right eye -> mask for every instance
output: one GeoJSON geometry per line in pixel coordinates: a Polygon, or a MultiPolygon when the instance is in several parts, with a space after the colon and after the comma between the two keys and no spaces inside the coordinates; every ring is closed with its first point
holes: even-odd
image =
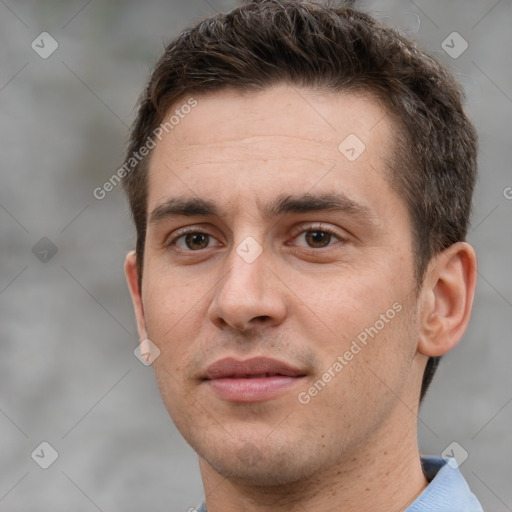
{"type": "Polygon", "coordinates": [[[180,250],[184,252],[196,252],[200,250],[205,249],[211,246],[210,243],[214,238],[210,234],[191,229],[184,232],[182,231],[176,235],[173,239],[169,241],[168,246],[176,246],[180,250]]]}

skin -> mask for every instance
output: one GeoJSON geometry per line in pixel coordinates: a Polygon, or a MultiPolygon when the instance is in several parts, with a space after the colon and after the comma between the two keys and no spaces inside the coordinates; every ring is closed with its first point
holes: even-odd
{"type": "Polygon", "coordinates": [[[324,93],[281,85],[256,93],[243,94],[229,90],[196,97],[198,105],[154,147],[149,167],[148,218],[142,286],[138,289],[135,253],[128,253],[125,266],[141,340],[149,338],[161,351],[153,366],[164,403],[181,434],[199,455],[208,512],[253,511],[404,510],[428,485],[421,469],[417,438],[417,417],[421,380],[428,356],[445,354],[459,342],[469,320],[476,279],[476,257],[471,245],[461,241],[433,258],[419,293],[415,286],[411,223],[405,204],[386,178],[393,145],[393,127],[382,107],[364,95],[324,93]],[[199,378],[210,363],[229,356],[241,360],[260,355],[276,358],[302,369],[306,375],[283,394],[259,403],[236,403],[221,399],[199,378]],[[282,195],[323,194],[337,192],[359,205],[359,210],[287,212],[276,217],[263,215],[259,209],[282,195]],[[403,307],[308,404],[299,403],[298,394],[308,390],[350,347],[357,335],[377,322],[396,302],[403,307]],[[219,215],[170,216],[163,214],[152,222],[152,213],[175,196],[207,199],[219,206],[219,215]],[[356,134],[367,148],[354,162],[347,159],[337,147],[350,134],[356,134]],[[174,246],[165,243],[187,225],[208,236],[187,246],[184,236],[174,246]],[[250,236],[261,246],[262,253],[250,264],[236,252],[250,236]],[[337,234],[318,239],[310,238],[320,223],[337,234]]]}

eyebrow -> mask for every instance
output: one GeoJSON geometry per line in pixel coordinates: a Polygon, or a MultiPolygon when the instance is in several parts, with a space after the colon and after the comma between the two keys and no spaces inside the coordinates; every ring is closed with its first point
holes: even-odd
{"type": "MultiPolygon", "coordinates": [[[[376,216],[368,207],[357,202],[342,193],[335,193],[313,194],[308,193],[300,195],[290,195],[282,194],[266,205],[258,204],[259,211],[264,218],[274,218],[289,213],[304,213],[316,211],[322,211],[341,212],[367,221],[373,224],[376,223],[376,216]]],[[[175,197],[167,200],[160,205],[154,208],[149,217],[149,222],[153,224],[178,216],[190,217],[203,216],[223,217],[223,210],[212,201],[195,197],[175,197]]]]}

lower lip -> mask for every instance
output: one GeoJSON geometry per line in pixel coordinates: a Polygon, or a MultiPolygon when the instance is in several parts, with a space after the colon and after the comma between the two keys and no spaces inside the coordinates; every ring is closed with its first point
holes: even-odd
{"type": "Polygon", "coordinates": [[[233,402],[261,402],[275,397],[286,391],[299,381],[301,377],[275,376],[270,377],[252,378],[220,378],[205,381],[214,392],[222,399],[233,402]]]}

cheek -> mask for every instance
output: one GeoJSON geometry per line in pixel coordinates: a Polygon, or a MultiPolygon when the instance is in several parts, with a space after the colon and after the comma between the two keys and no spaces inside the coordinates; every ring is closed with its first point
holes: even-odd
{"type": "Polygon", "coordinates": [[[306,303],[309,307],[296,315],[302,325],[302,329],[310,342],[318,340],[315,344],[315,350],[322,362],[322,367],[318,368],[320,373],[330,372],[342,377],[331,381],[344,381],[342,388],[359,389],[381,385],[391,379],[396,373],[398,380],[402,379],[404,369],[410,365],[415,352],[415,340],[411,328],[413,311],[410,311],[410,295],[405,285],[407,280],[394,279],[388,269],[376,267],[373,272],[367,270],[359,274],[355,271],[347,272],[346,276],[340,275],[335,281],[331,280],[329,285],[312,288],[306,303]],[[319,325],[323,336],[319,338],[319,325]]]}
{"type": "Polygon", "coordinates": [[[180,371],[186,366],[186,362],[192,357],[194,348],[193,340],[198,339],[200,331],[207,315],[207,298],[204,294],[210,287],[200,278],[184,280],[179,275],[174,276],[163,272],[154,272],[153,275],[148,275],[146,290],[144,297],[144,307],[148,337],[160,348],[161,356],[169,370],[180,371]]]}
{"type": "Polygon", "coordinates": [[[308,318],[315,316],[330,330],[333,338],[343,341],[355,336],[366,327],[370,327],[379,319],[379,315],[387,311],[399,297],[399,293],[389,286],[389,281],[378,268],[373,272],[366,270],[362,272],[352,268],[342,268],[336,275],[332,274],[321,279],[312,280],[299,276],[295,276],[294,281],[298,287],[304,290],[299,296],[304,298],[304,305],[309,309],[308,318]]]}
{"type": "Polygon", "coordinates": [[[302,391],[301,403],[309,402],[304,406],[304,411],[311,415],[322,418],[327,425],[335,423],[347,439],[354,437],[364,439],[371,428],[383,421],[399,397],[403,397],[406,389],[413,357],[411,334],[408,328],[407,312],[403,309],[383,326],[379,321],[379,315],[371,321],[355,320],[351,320],[351,333],[346,332],[346,337],[333,340],[332,344],[324,347],[322,358],[323,365],[302,391]]]}

